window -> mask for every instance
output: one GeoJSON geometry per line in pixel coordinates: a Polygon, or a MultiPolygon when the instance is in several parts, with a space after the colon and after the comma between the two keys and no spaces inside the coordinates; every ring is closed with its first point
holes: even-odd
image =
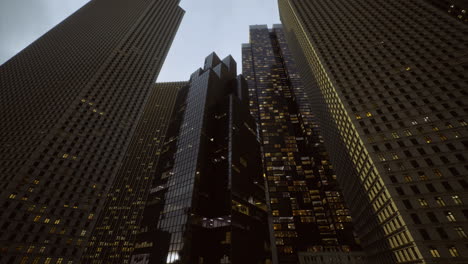
{"type": "Polygon", "coordinates": [[[436,216],[433,212],[428,212],[427,215],[431,222],[434,223],[439,223],[439,222],[436,216]]]}
{"type": "Polygon", "coordinates": [[[455,222],[456,220],[456,219],[453,214],[453,213],[449,211],[445,211],[445,214],[447,218],[450,222],[455,222]]]}
{"type": "Polygon", "coordinates": [[[435,199],[438,205],[442,207],[445,206],[446,206],[446,204],[442,197],[435,197],[435,199]]]}
{"type": "Polygon", "coordinates": [[[430,248],[430,252],[432,256],[432,257],[436,258],[440,257],[440,255],[437,249],[436,249],[432,247],[430,248]]]}
{"type": "Polygon", "coordinates": [[[404,204],[406,209],[413,209],[413,208],[409,200],[403,200],[403,204],[404,204]]]}
{"type": "Polygon", "coordinates": [[[421,222],[417,214],[411,214],[411,217],[414,223],[417,224],[421,224],[421,222]]]}
{"type": "Polygon", "coordinates": [[[455,246],[450,246],[448,249],[451,256],[454,257],[459,257],[459,254],[455,246]]]}
{"type": "Polygon", "coordinates": [[[438,233],[442,240],[443,239],[447,239],[449,238],[447,234],[443,228],[436,228],[436,229],[438,233]]]}
{"type": "Polygon", "coordinates": [[[439,177],[443,177],[443,175],[439,169],[433,169],[433,171],[435,175],[435,176],[439,177]]]}
{"type": "Polygon", "coordinates": [[[404,130],[405,135],[408,136],[412,136],[412,134],[410,130],[404,130]]]}
{"type": "Polygon", "coordinates": [[[453,197],[452,195],[452,198],[455,204],[460,205],[464,204],[463,203],[459,196],[458,195],[454,195],[453,197]]]}
{"type": "Polygon", "coordinates": [[[421,207],[428,207],[428,203],[427,202],[424,198],[420,198],[419,200],[418,198],[419,204],[420,202],[421,207]]]}
{"type": "Polygon", "coordinates": [[[459,226],[454,228],[458,235],[462,238],[467,238],[467,235],[462,227],[459,226]]]}
{"type": "Polygon", "coordinates": [[[422,229],[419,229],[419,231],[421,235],[421,237],[425,240],[431,240],[430,236],[429,235],[426,230],[422,229]]]}

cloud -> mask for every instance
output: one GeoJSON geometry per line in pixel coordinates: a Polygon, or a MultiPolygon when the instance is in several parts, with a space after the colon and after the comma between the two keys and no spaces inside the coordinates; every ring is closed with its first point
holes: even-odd
{"type": "Polygon", "coordinates": [[[0,0],[0,64],[2,64],[7,60],[23,49],[35,40],[41,36],[84,4],[89,0],[0,0]]]}

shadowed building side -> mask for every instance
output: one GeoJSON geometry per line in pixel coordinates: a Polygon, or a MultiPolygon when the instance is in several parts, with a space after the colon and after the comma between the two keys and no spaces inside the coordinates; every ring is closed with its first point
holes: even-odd
{"type": "Polygon", "coordinates": [[[348,1],[279,0],[280,14],[290,46],[299,65],[313,109],[317,112],[327,147],[334,150],[330,155],[338,173],[344,172],[351,162],[357,172],[339,180],[351,210],[357,233],[372,263],[466,263],[468,259],[466,248],[466,231],[468,227],[468,182],[465,178],[468,174],[467,86],[468,54],[468,26],[439,11],[427,1],[370,1],[366,0],[348,1]]]}
{"type": "Polygon", "coordinates": [[[65,20],[0,67],[0,202],[2,209],[0,224],[2,231],[0,238],[0,263],[79,263],[82,253],[116,175],[146,101],[176,33],[184,12],[179,6],[179,0],[93,0],[65,20]]]}
{"type": "Polygon", "coordinates": [[[95,226],[83,258],[85,263],[129,263],[129,259],[134,247],[134,244],[151,183],[155,173],[155,169],[157,165],[171,115],[175,106],[175,101],[178,91],[189,82],[172,82],[170,83],[158,83],[154,86],[138,123],[134,134],[113,185],[107,196],[105,204],[95,226]]]}

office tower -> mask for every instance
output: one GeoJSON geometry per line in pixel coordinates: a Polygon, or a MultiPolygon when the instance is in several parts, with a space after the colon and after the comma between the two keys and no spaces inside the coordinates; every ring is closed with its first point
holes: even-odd
{"type": "Polygon", "coordinates": [[[181,88],[177,96],[174,110],[161,152],[154,178],[150,185],[150,191],[130,263],[266,263],[270,260],[268,229],[266,224],[267,214],[259,144],[257,140],[255,123],[249,112],[247,86],[242,76],[236,76],[236,63],[230,55],[222,61],[213,53],[206,58],[204,68],[193,73],[187,86],[181,88]]]}
{"type": "Polygon", "coordinates": [[[314,114],[311,109],[302,82],[290,53],[281,25],[275,25],[270,31],[266,25],[250,26],[250,44],[243,44],[243,73],[249,85],[250,107],[252,114],[256,117],[262,143],[263,158],[272,215],[273,232],[279,263],[299,263],[298,252],[310,252],[319,257],[322,253],[333,252],[338,255],[359,249],[354,239],[351,219],[336,180],[336,175],[330,162],[319,129],[314,120],[314,114]]]}
{"type": "Polygon", "coordinates": [[[451,16],[462,22],[467,23],[468,23],[468,1],[464,0],[424,0],[426,1],[443,12],[450,15],[451,16]]]}
{"type": "Polygon", "coordinates": [[[1,212],[0,263],[78,263],[88,239],[118,170],[136,124],[184,13],[176,0],[93,0],[0,67],[0,138],[1,212]]]}
{"type": "Polygon", "coordinates": [[[89,240],[82,262],[87,263],[129,263],[129,259],[133,249],[139,222],[141,218],[148,193],[150,182],[153,177],[172,112],[175,106],[176,95],[180,88],[188,84],[186,82],[175,82],[171,83],[157,83],[153,88],[138,123],[113,185],[107,196],[106,201],[89,240]]]}
{"type": "Polygon", "coordinates": [[[468,259],[466,232],[468,232],[468,181],[466,177],[468,172],[467,107],[468,26],[442,13],[425,1],[410,1],[360,0],[354,1],[280,0],[280,13],[287,38],[305,81],[306,91],[319,118],[320,124],[327,132],[323,134],[328,149],[333,149],[331,159],[338,174],[342,173],[350,162],[356,169],[356,173],[339,180],[353,217],[357,233],[373,263],[467,263],[468,259]]]}

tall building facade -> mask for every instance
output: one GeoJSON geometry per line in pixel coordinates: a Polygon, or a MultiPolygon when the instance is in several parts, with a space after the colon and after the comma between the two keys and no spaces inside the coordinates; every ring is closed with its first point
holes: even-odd
{"type": "Polygon", "coordinates": [[[427,1],[375,1],[359,0],[355,1],[279,0],[280,13],[287,38],[303,76],[307,93],[318,116],[327,147],[333,150],[331,158],[339,175],[351,164],[357,169],[350,177],[339,179],[350,207],[358,235],[374,263],[467,263],[468,197],[468,147],[467,110],[468,26],[439,11],[427,1]]]}
{"type": "Polygon", "coordinates": [[[441,11],[447,14],[464,23],[468,23],[468,1],[464,0],[424,0],[427,2],[431,4],[435,7],[439,9],[441,11]]]}
{"type": "Polygon", "coordinates": [[[154,175],[172,112],[175,106],[175,102],[178,90],[189,83],[185,82],[172,82],[170,83],[157,83],[152,90],[139,121],[113,185],[106,197],[106,201],[89,240],[82,262],[87,263],[129,263],[130,256],[134,248],[134,244],[149,190],[151,181],[154,175]]]}
{"type": "Polygon", "coordinates": [[[93,0],[0,67],[0,201],[2,208],[0,223],[2,232],[0,236],[0,263],[78,263],[115,177],[141,112],[171,44],[184,12],[178,5],[178,0],[93,0]]]}
{"type": "Polygon", "coordinates": [[[189,264],[230,263],[270,263],[270,244],[266,222],[267,213],[259,145],[255,131],[255,120],[250,116],[248,104],[248,92],[245,80],[236,74],[236,62],[230,56],[221,61],[214,53],[206,58],[204,68],[193,73],[188,84],[180,89],[175,103],[176,107],[173,113],[153,179],[150,184],[150,189],[131,260],[131,264],[142,263],[185,263],[189,264]]]}
{"type": "Polygon", "coordinates": [[[326,252],[348,252],[359,249],[354,238],[351,217],[343,200],[343,196],[337,184],[336,175],[323,144],[323,140],[301,80],[288,47],[281,25],[275,25],[271,30],[265,25],[250,26],[250,44],[244,44],[242,49],[243,63],[243,73],[248,83],[251,113],[256,119],[262,144],[263,159],[269,197],[269,203],[272,216],[271,222],[273,238],[279,263],[299,263],[299,252],[310,252],[319,255],[326,252]]]}

